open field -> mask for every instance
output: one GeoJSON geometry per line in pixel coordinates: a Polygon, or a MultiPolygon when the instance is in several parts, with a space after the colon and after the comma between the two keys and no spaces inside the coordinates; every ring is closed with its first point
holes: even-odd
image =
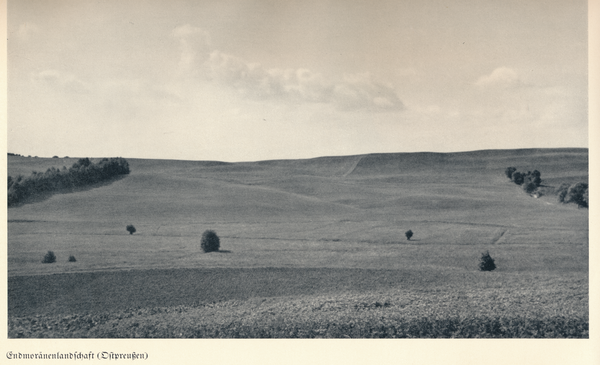
{"type": "MultiPolygon", "coordinates": [[[[53,196],[8,210],[9,337],[491,337],[588,337],[588,210],[561,204],[552,195],[532,199],[503,175],[507,166],[523,171],[538,169],[546,186],[587,180],[588,152],[584,149],[544,149],[451,153],[380,154],[296,160],[233,163],[128,159],[132,173],[122,179],[91,189],[53,196]],[[215,230],[221,239],[221,252],[203,254],[200,249],[200,236],[205,229],[215,230]],[[479,257],[488,250],[499,268],[492,272],[478,272],[479,257]],[[57,263],[40,263],[47,250],[55,251],[57,263]],[[138,231],[132,236],[124,228],[132,223],[138,231]],[[403,233],[410,228],[415,234],[409,242],[403,233]],[[77,262],[66,261],[73,254],[77,262]]],[[[8,174],[14,176],[72,164],[76,159],[48,159],[8,156],[8,174]]]]}

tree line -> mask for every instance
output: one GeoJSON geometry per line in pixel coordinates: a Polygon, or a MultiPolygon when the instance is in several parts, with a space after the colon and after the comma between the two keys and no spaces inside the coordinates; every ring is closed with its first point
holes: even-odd
{"type": "MultiPolygon", "coordinates": [[[[588,208],[589,202],[588,183],[579,182],[578,183],[570,184],[564,183],[557,189],[555,191],[558,201],[562,203],[574,203],[581,207],[588,208]]],[[[542,184],[541,174],[538,170],[530,171],[526,173],[519,172],[515,167],[508,167],[505,171],[506,176],[513,182],[518,185],[522,186],[523,190],[529,194],[535,193],[542,184]]]]}
{"type": "Polygon", "coordinates": [[[516,168],[512,167],[508,167],[505,171],[506,176],[512,181],[516,184],[522,186],[523,190],[530,194],[536,191],[540,186],[542,181],[541,177],[541,173],[537,170],[532,171],[528,171],[525,173],[519,172],[516,168]]]}
{"type": "Polygon", "coordinates": [[[110,179],[119,175],[129,174],[130,171],[128,162],[124,159],[119,157],[117,158],[105,158],[97,163],[93,163],[89,158],[81,158],[68,169],[64,166],[60,169],[54,167],[48,168],[45,173],[41,173],[33,171],[31,175],[27,177],[20,175],[14,177],[8,176],[8,207],[13,206],[23,202],[27,199],[38,194],[44,194],[81,187],[110,179]]]}

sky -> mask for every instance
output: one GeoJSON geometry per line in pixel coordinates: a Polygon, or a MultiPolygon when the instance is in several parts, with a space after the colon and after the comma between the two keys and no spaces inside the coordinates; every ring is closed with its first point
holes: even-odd
{"type": "Polygon", "coordinates": [[[588,74],[587,1],[437,0],[214,0],[104,0],[8,0],[8,152],[34,156],[115,157],[231,161],[249,161],[392,152],[449,152],[495,149],[562,147],[588,147],[588,74]]]}

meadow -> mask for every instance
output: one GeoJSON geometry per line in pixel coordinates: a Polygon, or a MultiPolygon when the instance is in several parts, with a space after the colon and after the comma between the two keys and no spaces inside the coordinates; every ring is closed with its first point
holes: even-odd
{"type": "MultiPolygon", "coordinates": [[[[238,163],[127,159],[132,173],[109,184],[54,195],[8,210],[8,337],[91,338],[153,337],[164,338],[360,338],[533,337],[585,338],[589,337],[588,261],[588,211],[571,204],[559,204],[553,195],[532,198],[503,175],[507,166],[523,171],[539,169],[545,187],[588,180],[588,151],[584,149],[534,149],[451,153],[379,154],[238,163]],[[216,231],[221,240],[221,252],[204,253],[200,249],[200,236],[207,228],[216,231]],[[479,258],[488,250],[498,268],[491,272],[478,271],[479,258]],[[49,249],[58,256],[55,264],[40,263],[49,249]],[[132,223],[138,231],[131,236],[124,228],[132,223]],[[403,233],[410,229],[415,235],[408,241],[403,233]],[[72,254],[77,262],[66,260],[72,254]]],[[[11,176],[71,165],[76,159],[51,159],[8,156],[8,172],[11,176]]]]}

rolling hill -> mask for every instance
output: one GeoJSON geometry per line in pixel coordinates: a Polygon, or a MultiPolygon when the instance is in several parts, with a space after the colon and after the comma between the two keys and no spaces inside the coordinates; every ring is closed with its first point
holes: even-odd
{"type": "MultiPolygon", "coordinates": [[[[545,292],[558,291],[558,304],[575,295],[566,288],[586,297],[579,308],[587,308],[588,212],[572,204],[559,204],[554,196],[531,197],[505,177],[504,170],[511,165],[522,171],[538,169],[546,186],[588,180],[588,149],[528,149],[524,150],[492,150],[455,153],[397,153],[232,163],[225,162],[128,159],[132,173],[111,183],[70,193],[62,193],[8,210],[9,315],[15,317],[40,313],[99,311],[98,302],[108,311],[112,305],[76,287],[73,279],[90,286],[115,287],[127,293],[127,282],[139,282],[141,276],[151,278],[154,293],[168,292],[184,271],[192,277],[219,272],[221,286],[234,279],[237,290],[214,291],[202,284],[188,282],[176,294],[155,296],[139,293],[133,298],[124,297],[113,308],[189,305],[213,301],[248,300],[252,298],[294,296],[291,300],[322,295],[350,295],[367,290],[421,292],[424,284],[434,293],[447,286],[470,294],[477,287],[508,291],[540,279],[545,292]],[[214,229],[221,239],[222,253],[204,254],[199,251],[200,234],[207,229],[214,229]],[[477,269],[477,258],[488,249],[497,260],[496,278],[481,276],[477,269]],[[27,285],[39,274],[50,281],[45,290],[52,304],[31,300],[36,286],[27,285]],[[40,264],[43,253],[52,249],[59,259],[54,265],[40,264]],[[134,224],[138,231],[132,236],[124,229],[127,224],[134,224]],[[416,234],[409,242],[403,234],[409,228],[416,234]],[[384,271],[396,278],[381,282],[384,271]],[[77,263],[66,262],[68,255],[77,256],[77,263]],[[335,280],[322,280],[321,275],[340,278],[335,280]],[[274,268],[280,271],[280,277],[272,275],[274,268]],[[240,278],[239,270],[250,270],[240,278]],[[61,293],[58,298],[50,298],[52,293],[61,293]]],[[[77,159],[49,159],[8,156],[8,174],[13,176],[72,164],[77,159]]],[[[530,294],[536,298],[542,293],[533,289],[530,294]]],[[[536,307],[536,313],[550,310],[536,307]]]]}

